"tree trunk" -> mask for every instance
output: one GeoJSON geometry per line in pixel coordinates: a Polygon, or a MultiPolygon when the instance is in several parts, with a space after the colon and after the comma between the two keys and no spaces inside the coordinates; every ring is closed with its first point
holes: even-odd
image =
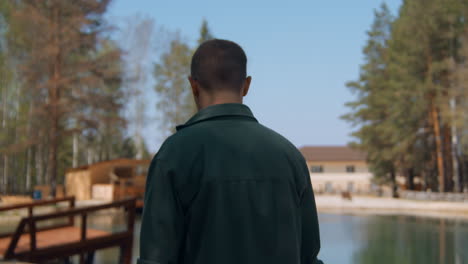
{"type": "Polygon", "coordinates": [[[413,168],[409,168],[406,173],[407,179],[407,189],[409,190],[413,190],[415,189],[414,182],[414,170],[413,168]]]}
{"type": "Polygon", "coordinates": [[[4,154],[4,159],[3,176],[3,190],[4,194],[7,194],[8,192],[8,184],[9,186],[8,179],[8,170],[9,166],[8,155],[6,154],[4,154]]]}
{"type": "MultiPolygon", "coordinates": [[[[438,183],[440,192],[445,192],[445,174],[444,165],[443,152],[441,140],[440,124],[439,119],[439,110],[435,103],[436,92],[430,92],[428,100],[430,104],[430,118],[435,139],[436,147],[436,156],[438,175],[439,182],[438,183]]],[[[430,87],[434,86],[432,67],[432,57],[431,53],[426,55],[427,60],[426,83],[430,87]]]]}
{"type": "Polygon", "coordinates": [[[433,128],[436,146],[436,155],[437,163],[438,177],[439,181],[438,183],[440,192],[445,192],[445,184],[444,161],[442,147],[440,127],[439,120],[439,115],[438,110],[435,105],[434,98],[432,95],[431,102],[431,109],[430,109],[433,128]]]}
{"type": "MultiPolygon", "coordinates": [[[[6,128],[7,124],[7,88],[5,84],[3,88],[2,101],[2,131],[6,132],[5,133],[8,138],[8,132],[6,128]]],[[[5,195],[7,193],[8,179],[8,158],[7,154],[3,154],[3,177],[2,181],[3,181],[2,187],[3,186],[2,190],[5,195]]]]}
{"type": "Polygon", "coordinates": [[[445,190],[448,191],[453,191],[454,173],[453,169],[452,150],[452,141],[451,143],[452,137],[451,130],[449,125],[445,124],[442,128],[443,132],[443,148],[445,165],[445,190]]]}
{"type": "Polygon", "coordinates": [[[394,169],[391,170],[391,174],[390,177],[391,175],[392,192],[392,197],[394,198],[398,198],[399,196],[397,190],[398,188],[396,180],[396,174],[394,169]]]}
{"type": "Polygon", "coordinates": [[[32,152],[32,148],[30,147],[29,146],[27,151],[26,166],[26,178],[25,187],[26,191],[30,191],[31,189],[31,166],[32,152]]]}
{"type": "MultiPolygon", "coordinates": [[[[31,167],[33,151],[33,146],[28,146],[27,150],[26,165],[26,175],[25,188],[28,193],[31,189],[32,182],[31,179],[32,169],[31,167]]],[[[27,122],[27,133],[28,137],[33,138],[34,138],[32,130],[32,121],[34,120],[33,115],[33,111],[34,105],[32,100],[29,105],[28,119],[27,122]]]]}
{"type": "Polygon", "coordinates": [[[59,82],[61,78],[60,66],[61,58],[59,36],[60,32],[59,11],[58,7],[55,4],[53,13],[54,19],[54,44],[53,46],[57,49],[54,60],[53,65],[52,83],[49,87],[50,91],[49,95],[50,97],[51,114],[50,117],[51,124],[49,132],[49,157],[48,161],[49,171],[49,183],[51,186],[51,195],[55,198],[55,193],[57,182],[57,172],[58,168],[57,163],[58,148],[59,140],[58,141],[59,133],[59,120],[60,118],[58,108],[60,102],[59,91],[59,82]]]}
{"type": "Polygon", "coordinates": [[[3,107],[2,112],[2,128],[5,129],[7,124],[7,112],[8,108],[7,99],[7,95],[8,89],[6,85],[3,87],[2,104],[3,107]]]}
{"type": "MultiPolygon", "coordinates": [[[[10,183],[9,189],[9,193],[13,195],[18,193],[19,191],[18,184],[22,175],[20,175],[21,170],[19,170],[17,164],[20,157],[19,153],[15,153],[11,155],[10,174],[9,185],[10,183]]],[[[15,142],[17,142],[16,140],[15,138],[15,142]]]]}
{"type": "Polygon", "coordinates": [[[423,169],[421,172],[421,177],[423,182],[422,185],[422,190],[425,191],[428,189],[428,175],[427,170],[423,169]]]}
{"type": "Polygon", "coordinates": [[[140,133],[141,132],[137,132],[136,137],[136,147],[137,151],[136,155],[136,159],[142,159],[143,155],[143,148],[142,137],[140,133]]]}
{"type": "MultiPolygon", "coordinates": [[[[451,132],[452,138],[451,136],[452,154],[451,152],[452,160],[453,173],[454,187],[454,191],[457,192],[461,192],[462,190],[461,172],[459,156],[458,136],[457,131],[456,124],[455,126],[454,121],[452,121],[451,126],[451,132]]],[[[453,114],[457,111],[456,99],[455,98],[451,98],[450,103],[450,107],[453,114]]]]}
{"type": "Polygon", "coordinates": [[[75,132],[73,134],[73,159],[72,164],[73,168],[79,167],[78,166],[78,144],[79,146],[78,138],[78,134],[79,133],[75,132]]]}
{"type": "Polygon", "coordinates": [[[51,131],[49,135],[50,143],[48,159],[49,172],[48,183],[51,187],[51,193],[52,197],[55,197],[55,190],[57,182],[57,147],[58,143],[57,136],[57,130],[56,125],[51,125],[56,128],[50,130],[51,131]]]}
{"type": "Polygon", "coordinates": [[[41,144],[37,144],[39,145],[36,145],[35,154],[35,162],[36,174],[35,172],[36,179],[35,181],[36,185],[42,185],[43,183],[43,175],[44,171],[42,157],[42,149],[41,144]]]}
{"type": "Polygon", "coordinates": [[[112,134],[111,134],[110,130],[110,126],[108,122],[109,121],[106,121],[105,126],[106,135],[105,138],[105,147],[104,145],[106,152],[106,160],[111,160],[113,157],[111,140],[110,139],[112,134]]]}
{"type": "Polygon", "coordinates": [[[93,151],[91,147],[88,147],[87,150],[87,164],[89,165],[93,163],[93,158],[94,156],[93,151]]]}
{"type": "Polygon", "coordinates": [[[468,156],[463,154],[461,154],[460,157],[460,186],[462,192],[468,192],[468,156]]]}

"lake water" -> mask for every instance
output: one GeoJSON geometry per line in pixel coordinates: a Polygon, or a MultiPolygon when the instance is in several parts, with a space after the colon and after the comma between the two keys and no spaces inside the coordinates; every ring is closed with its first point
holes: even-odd
{"type": "MultiPolygon", "coordinates": [[[[468,264],[468,220],[461,220],[441,218],[433,218],[409,216],[388,216],[319,214],[322,248],[319,257],[327,264],[468,264]]],[[[96,255],[96,264],[108,264],[115,263],[116,251],[109,250],[96,255]]],[[[138,240],[137,235],[134,249],[135,261],[138,254],[138,240]]],[[[140,228],[138,219],[136,229],[140,228]]]]}
{"type": "Polygon", "coordinates": [[[320,219],[320,225],[322,241],[322,248],[320,256],[326,264],[446,264],[468,264],[468,220],[458,220],[430,218],[409,216],[389,216],[343,215],[321,214],[320,219]]]}
{"type": "MultiPolygon", "coordinates": [[[[319,214],[322,247],[319,257],[327,264],[457,264],[468,264],[468,220],[406,216],[381,216],[359,215],[319,214]]],[[[123,217],[108,214],[89,218],[89,226],[94,228],[118,231],[123,226],[123,217]]],[[[94,259],[96,264],[116,264],[119,257],[119,251],[115,248],[97,251],[94,259]]],[[[137,218],[135,229],[134,250],[134,264],[138,255],[139,241],[140,219],[137,218]]]]}

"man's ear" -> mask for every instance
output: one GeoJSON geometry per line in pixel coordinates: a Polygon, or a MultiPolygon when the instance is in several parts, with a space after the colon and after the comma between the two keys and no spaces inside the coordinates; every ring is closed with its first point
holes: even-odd
{"type": "Polygon", "coordinates": [[[197,98],[199,94],[200,90],[200,88],[198,82],[191,76],[189,76],[188,79],[191,86],[192,92],[194,97],[197,98]]]}
{"type": "Polygon", "coordinates": [[[242,96],[246,96],[248,93],[250,86],[252,78],[253,77],[249,76],[245,79],[244,84],[242,90],[242,96]]]}

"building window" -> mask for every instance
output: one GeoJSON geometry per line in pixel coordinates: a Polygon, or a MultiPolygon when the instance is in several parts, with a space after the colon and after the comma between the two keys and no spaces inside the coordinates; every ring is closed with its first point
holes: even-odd
{"type": "Polygon", "coordinates": [[[323,171],[323,166],[319,165],[314,165],[310,167],[310,171],[313,173],[322,173],[323,171]]]}
{"type": "Polygon", "coordinates": [[[355,166],[353,165],[350,165],[346,166],[346,172],[349,173],[354,173],[355,171],[355,166]]]}

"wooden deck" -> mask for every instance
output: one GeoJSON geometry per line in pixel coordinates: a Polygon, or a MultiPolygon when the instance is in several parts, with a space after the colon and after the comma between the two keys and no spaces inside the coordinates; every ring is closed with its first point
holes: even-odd
{"type": "Polygon", "coordinates": [[[132,252],[133,234],[133,229],[135,214],[135,199],[128,199],[101,205],[78,208],[74,208],[75,200],[71,197],[66,198],[12,206],[0,208],[0,212],[15,209],[28,208],[29,216],[22,219],[19,223],[15,232],[3,234],[0,234],[0,259],[7,260],[12,259],[31,262],[38,263],[53,259],[65,259],[73,255],[80,255],[80,263],[91,263],[94,252],[99,249],[111,247],[120,247],[121,251],[121,257],[120,262],[124,264],[130,264],[132,252]],[[87,228],[87,214],[110,208],[124,208],[127,213],[127,230],[115,233],[87,228]],[[70,202],[70,206],[67,210],[51,213],[33,216],[33,207],[40,205],[47,205],[64,201],[70,202]],[[39,222],[67,218],[69,223],[63,223],[41,228],[37,228],[37,223],[39,222]],[[80,216],[81,220],[79,226],[75,226],[74,219],[75,216],[80,216]]]}
{"type": "MultiPolygon", "coordinates": [[[[41,231],[36,233],[36,248],[39,249],[71,243],[75,243],[81,241],[81,231],[79,227],[65,227],[49,230],[41,231]]],[[[29,234],[22,234],[15,249],[15,254],[19,254],[24,253],[30,250],[30,243],[31,243],[29,234]]],[[[86,237],[90,239],[108,235],[111,233],[107,232],[93,229],[86,229],[86,237]]],[[[9,246],[12,237],[6,237],[4,238],[0,238],[0,256],[4,256],[9,246]]]]}

